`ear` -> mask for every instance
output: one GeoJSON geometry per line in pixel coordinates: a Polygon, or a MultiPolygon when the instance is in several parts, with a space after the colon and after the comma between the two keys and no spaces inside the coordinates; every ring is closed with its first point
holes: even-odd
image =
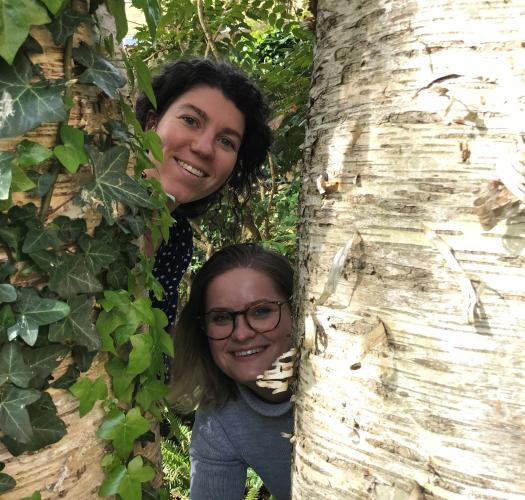
{"type": "Polygon", "coordinates": [[[145,126],[145,130],[155,130],[158,124],[158,117],[156,113],[152,110],[150,109],[147,113],[145,126]]]}

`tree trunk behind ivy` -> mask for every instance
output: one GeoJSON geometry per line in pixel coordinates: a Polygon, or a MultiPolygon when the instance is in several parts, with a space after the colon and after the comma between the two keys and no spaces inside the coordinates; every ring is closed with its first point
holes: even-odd
{"type": "Polygon", "coordinates": [[[525,175],[525,38],[525,0],[465,1],[319,0],[317,15],[317,42],[305,156],[306,169],[302,196],[298,282],[301,354],[298,385],[293,476],[293,498],[339,499],[352,498],[404,499],[443,498],[525,499],[525,175]]]}
{"type": "MultiPolygon", "coordinates": [[[[58,415],[66,424],[67,434],[58,442],[42,450],[13,457],[0,443],[0,461],[6,464],[4,472],[15,478],[17,484],[14,489],[2,494],[2,498],[8,500],[18,500],[39,490],[43,499],[69,498],[74,500],[98,498],[97,491],[104,479],[101,462],[106,444],[95,435],[105,414],[97,403],[94,409],[81,419],[78,410],[78,401],[69,391],[60,389],[47,389],[57,407],[58,415]]],[[[89,133],[96,133],[108,119],[116,117],[117,109],[115,103],[107,98],[94,86],[75,84],[74,105],[70,114],[69,125],[82,128],[89,133]]],[[[73,176],[60,175],[54,190],[51,206],[52,219],[59,215],[66,215],[72,218],[84,218],[91,229],[101,217],[93,211],[82,211],[72,200],[80,188],[82,173],[73,176]]],[[[44,28],[33,28],[31,34],[44,48],[44,54],[34,54],[32,62],[41,66],[46,77],[52,79],[64,77],[63,51],[55,46],[48,30],[44,28]]],[[[58,123],[40,125],[23,137],[51,148],[57,143],[58,123]]],[[[107,377],[104,367],[105,355],[97,354],[90,369],[81,375],[94,379],[101,376],[107,377]]],[[[22,138],[0,139],[0,151],[12,151],[22,138]]],[[[14,193],[14,201],[18,203],[33,202],[39,204],[39,198],[31,199],[21,193],[14,193]]],[[[55,379],[62,375],[71,359],[66,358],[53,374],[55,379]]],[[[21,277],[17,285],[23,285],[22,280],[32,280],[28,277],[21,277]]],[[[92,36],[86,29],[80,37],[92,36]]]]}

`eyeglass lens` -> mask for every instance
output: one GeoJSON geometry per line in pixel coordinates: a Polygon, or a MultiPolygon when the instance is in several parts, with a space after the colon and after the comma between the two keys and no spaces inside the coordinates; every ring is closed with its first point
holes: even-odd
{"type": "Polygon", "coordinates": [[[280,303],[267,302],[254,305],[243,311],[234,312],[228,311],[211,311],[205,315],[205,319],[206,332],[209,337],[218,339],[225,338],[231,335],[235,327],[235,317],[240,314],[243,315],[250,328],[259,333],[264,333],[276,328],[280,321],[280,303]]]}

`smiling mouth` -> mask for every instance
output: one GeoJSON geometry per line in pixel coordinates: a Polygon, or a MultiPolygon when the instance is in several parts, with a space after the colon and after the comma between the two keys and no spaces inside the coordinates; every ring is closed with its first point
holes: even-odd
{"type": "Polygon", "coordinates": [[[186,171],[197,177],[201,177],[199,178],[205,177],[205,173],[202,171],[196,168],[181,160],[174,157],[175,161],[186,171]]]}
{"type": "Polygon", "coordinates": [[[233,353],[235,357],[244,357],[249,356],[261,352],[266,348],[262,347],[257,347],[259,348],[248,349],[250,350],[238,351],[234,351],[233,353]]]}

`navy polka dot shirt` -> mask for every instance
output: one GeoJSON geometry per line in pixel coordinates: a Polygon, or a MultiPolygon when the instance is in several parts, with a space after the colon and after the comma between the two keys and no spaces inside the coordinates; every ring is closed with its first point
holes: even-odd
{"type": "Polygon", "coordinates": [[[168,331],[170,330],[175,320],[178,300],[178,287],[182,277],[190,263],[193,252],[193,235],[191,227],[185,216],[177,213],[172,213],[175,222],[170,229],[168,242],[161,245],[157,251],[155,265],[153,272],[154,276],[158,279],[164,289],[164,296],[162,300],[158,301],[153,297],[153,306],[162,309],[168,318],[168,331]]]}

